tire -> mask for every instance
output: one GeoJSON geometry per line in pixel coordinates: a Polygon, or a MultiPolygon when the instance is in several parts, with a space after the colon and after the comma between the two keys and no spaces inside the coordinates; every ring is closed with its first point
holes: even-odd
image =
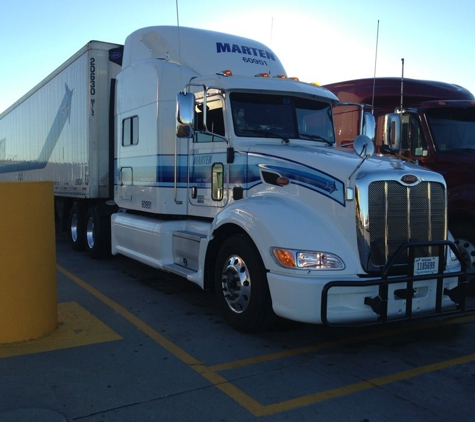
{"type": "Polygon", "coordinates": [[[84,214],[83,209],[78,203],[74,203],[71,209],[69,220],[69,237],[73,250],[80,251],[84,250],[85,242],[84,217],[85,218],[84,214]]]}
{"type": "Polygon", "coordinates": [[[90,207],[86,213],[85,222],[85,246],[87,251],[92,258],[101,258],[105,256],[106,252],[106,240],[101,230],[101,225],[98,216],[96,212],[95,207],[90,207]]]}
{"type": "Polygon", "coordinates": [[[468,269],[475,269],[475,229],[468,224],[453,224],[450,228],[450,230],[455,239],[455,243],[464,259],[468,269]]]}
{"type": "Polygon", "coordinates": [[[238,331],[253,332],[264,330],[272,326],[276,317],[273,311],[266,273],[262,260],[257,249],[249,239],[242,235],[234,235],[224,241],[217,255],[214,280],[217,297],[223,316],[227,323],[238,331]]]}

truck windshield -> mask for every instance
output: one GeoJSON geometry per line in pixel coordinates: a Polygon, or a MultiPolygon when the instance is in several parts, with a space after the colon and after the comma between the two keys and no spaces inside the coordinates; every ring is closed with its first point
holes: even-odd
{"type": "Polygon", "coordinates": [[[442,108],[433,109],[425,111],[427,118],[437,150],[440,152],[462,150],[475,150],[475,107],[461,107],[457,108],[453,107],[447,108],[442,108]]]}
{"type": "Polygon", "coordinates": [[[290,138],[297,139],[304,139],[319,142],[323,142],[330,145],[334,144],[334,134],[331,105],[327,103],[289,95],[276,95],[241,93],[231,93],[230,97],[232,110],[234,131],[237,136],[246,137],[279,138],[287,142],[290,138]]]}

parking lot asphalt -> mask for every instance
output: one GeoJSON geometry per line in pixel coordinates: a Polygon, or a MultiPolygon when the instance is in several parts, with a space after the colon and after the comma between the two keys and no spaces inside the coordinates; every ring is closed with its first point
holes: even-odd
{"type": "Polygon", "coordinates": [[[475,313],[374,328],[335,329],[281,321],[275,328],[264,333],[244,334],[233,330],[223,322],[212,294],[172,275],[163,273],[120,256],[102,260],[92,260],[85,254],[72,251],[64,235],[58,233],[56,246],[58,307],[58,327],[56,331],[40,339],[0,345],[0,422],[121,421],[343,421],[364,422],[391,421],[468,421],[474,419],[475,363],[475,313]]]}

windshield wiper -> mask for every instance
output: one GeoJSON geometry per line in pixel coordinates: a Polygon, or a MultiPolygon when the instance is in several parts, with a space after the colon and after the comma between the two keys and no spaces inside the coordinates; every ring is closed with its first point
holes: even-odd
{"type": "Polygon", "coordinates": [[[322,137],[318,135],[306,134],[302,134],[301,132],[300,137],[300,139],[308,139],[316,141],[320,141],[326,143],[326,144],[331,146],[334,145],[334,141],[329,140],[322,137]]]}
{"type": "Polygon", "coordinates": [[[241,133],[252,134],[261,135],[266,138],[271,138],[269,137],[282,139],[285,143],[289,143],[289,138],[275,132],[269,131],[270,130],[258,129],[246,129],[241,131],[241,133]]]}

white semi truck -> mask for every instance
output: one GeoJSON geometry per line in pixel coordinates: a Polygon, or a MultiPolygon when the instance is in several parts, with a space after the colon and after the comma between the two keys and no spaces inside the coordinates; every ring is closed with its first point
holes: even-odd
{"type": "MultiPolygon", "coordinates": [[[[363,135],[357,138],[352,152],[335,148],[332,107],[338,100],[331,91],[287,77],[280,60],[268,47],[251,39],[191,28],[158,26],[137,30],[121,45],[92,41],[0,116],[0,180],[54,180],[56,218],[68,229],[74,249],[86,248],[94,258],[108,251],[181,276],[206,289],[215,289],[226,321],[238,330],[249,331],[270,327],[276,316],[309,323],[338,324],[375,323],[466,309],[467,272],[447,229],[446,183],[441,175],[396,159],[373,155],[372,141],[363,135]]],[[[365,116],[366,131],[373,133],[371,116],[365,116]]]]}

